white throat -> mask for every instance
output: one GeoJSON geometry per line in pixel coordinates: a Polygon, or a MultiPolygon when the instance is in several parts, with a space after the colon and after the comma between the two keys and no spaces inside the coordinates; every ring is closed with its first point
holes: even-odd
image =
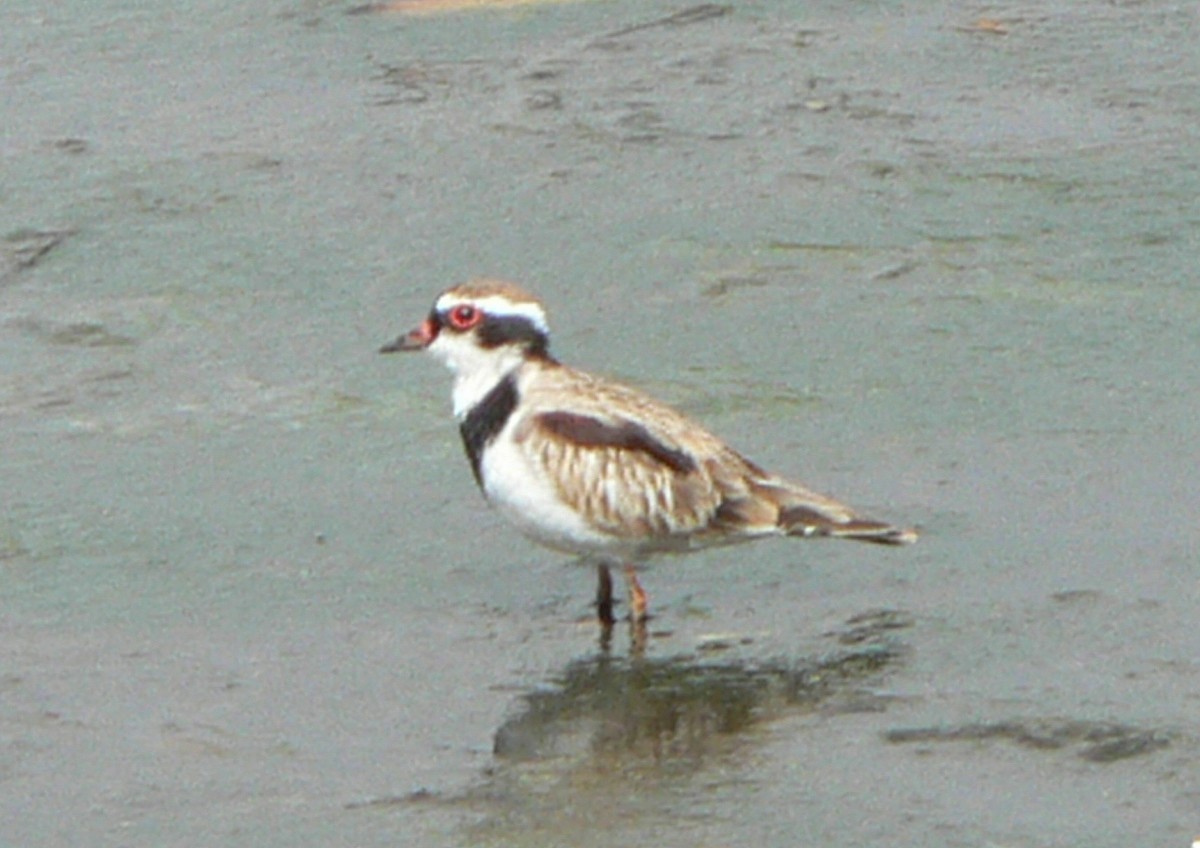
{"type": "Polygon", "coordinates": [[[507,363],[507,367],[466,372],[456,372],[452,392],[452,398],[454,415],[460,420],[464,419],[474,407],[486,397],[490,391],[521,364],[521,357],[515,356],[507,363]]]}
{"type": "Polygon", "coordinates": [[[429,352],[444,363],[454,375],[452,395],[454,415],[461,421],[498,384],[524,362],[523,350],[509,346],[486,349],[479,347],[470,336],[456,336],[443,331],[428,348],[429,352]]]}

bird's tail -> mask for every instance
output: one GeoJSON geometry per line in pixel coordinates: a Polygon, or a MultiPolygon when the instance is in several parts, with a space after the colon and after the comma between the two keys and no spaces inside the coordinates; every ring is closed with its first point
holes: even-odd
{"type": "Polygon", "coordinates": [[[779,527],[788,535],[840,538],[885,545],[901,545],[915,542],[918,537],[917,531],[853,515],[846,518],[829,516],[804,505],[799,504],[780,509],[779,527]]]}
{"type": "Polygon", "coordinates": [[[861,516],[842,503],[784,480],[776,478],[755,481],[753,487],[757,495],[774,503],[777,510],[776,526],[785,534],[791,536],[840,538],[885,545],[900,545],[914,542],[919,537],[916,530],[903,528],[861,516]]]}

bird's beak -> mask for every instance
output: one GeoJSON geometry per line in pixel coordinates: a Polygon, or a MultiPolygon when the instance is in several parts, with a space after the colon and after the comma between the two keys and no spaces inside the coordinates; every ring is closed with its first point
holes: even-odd
{"type": "Polygon", "coordinates": [[[421,350],[429,346],[437,336],[439,328],[432,318],[426,318],[419,326],[408,333],[400,336],[380,349],[380,353],[389,353],[421,350]]]}

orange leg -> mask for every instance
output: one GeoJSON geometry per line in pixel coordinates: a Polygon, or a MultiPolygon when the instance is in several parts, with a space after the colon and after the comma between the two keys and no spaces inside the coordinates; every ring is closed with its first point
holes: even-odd
{"type": "Polygon", "coordinates": [[[628,588],[630,615],[630,621],[636,625],[644,622],[647,616],[648,599],[646,593],[638,581],[634,567],[631,563],[625,563],[624,570],[628,588]]]}

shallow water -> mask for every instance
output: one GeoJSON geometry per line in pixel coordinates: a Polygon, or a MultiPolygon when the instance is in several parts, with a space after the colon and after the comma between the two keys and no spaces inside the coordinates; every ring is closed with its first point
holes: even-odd
{"type": "Polygon", "coordinates": [[[1075,3],[985,9],[1003,35],[953,3],[663,6],[597,0],[411,18],[326,2],[239,4],[210,0],[181,9],[94,2],[83,15],[43,4],[11,3],[0,37],[0,351],[2,611],[0,808],[13,844],[499,845],[724,844],[1183,845],[1198,832],[1195,470],[1198,444],[1200,157],[1200,21],[1191,5],[1075,3]],[[448,415],[448,377],[427,361],[375,356],[378,346],[417,321],[440,288],[479,273],[516,277],[546,297],[560,358],[637,382],[695,414],[758,460],[889,519],[922,525],[922,543],[906,550],[779,542],[661,562],[644,576],[658,616],[645,658],[629,657],[623,633],[606,658],[588,616],[592,574],[522,541],[481,505],[448,415]]]}

